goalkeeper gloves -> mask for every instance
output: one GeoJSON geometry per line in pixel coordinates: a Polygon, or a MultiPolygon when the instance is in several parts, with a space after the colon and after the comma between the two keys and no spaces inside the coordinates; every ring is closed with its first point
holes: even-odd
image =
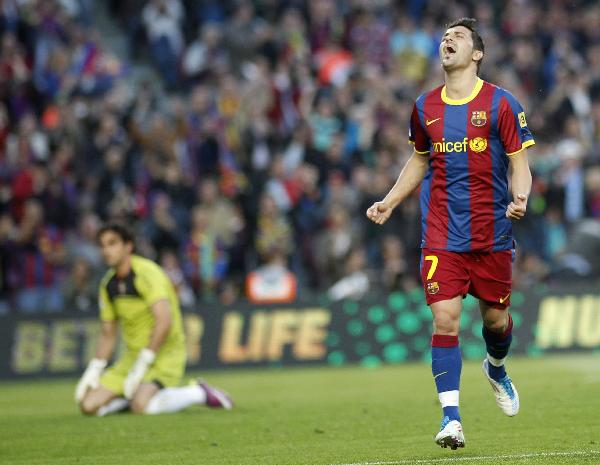
{"type": "Polygon", "coordinates": [[[147,371],[154,361],[156,357],[156,353],[149,349],[145,348],[140,351],[137,359],[131,370],[129,372],[124,382],[124,395],[126,399],[131,399],[137,390],[147,371]]]}
{"type": "Polygon", "coordinates": [[[107,364],[106,360],[94,358],[89,363],[80,380],[77,385],[75,392],[75,401],[80,404],[88,390],[97,388],[99,385],[100,377],[107,364]]]}

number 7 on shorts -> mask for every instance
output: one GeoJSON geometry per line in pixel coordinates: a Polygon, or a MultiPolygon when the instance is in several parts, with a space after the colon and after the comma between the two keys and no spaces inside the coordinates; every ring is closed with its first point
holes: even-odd
{"type": "Polygon", "coordinates": [[[430,261],[432,262],[427,275],[427,280],[433,279],[432,278],[437,268],[438,262],[438,257],[434,255],[428,255],[426,256],[425,257],[425,261],[430,261]]]}

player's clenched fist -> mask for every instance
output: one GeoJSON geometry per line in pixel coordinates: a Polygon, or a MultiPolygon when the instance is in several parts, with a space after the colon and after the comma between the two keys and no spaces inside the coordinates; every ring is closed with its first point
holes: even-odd
{"type": "Polygon", "coordinates": [[[527,196],[523,194],[518,194],[515,200],[508,205],[506,213],[507,218],[511,219],[516,220],[523,218],[526,212],[527,202],[527,196]]]}
{"type": "Polygon", "coordinates": [[[372,206],[368,208],[366,214],[369,219],[377,224],[384,224],[388,219],[392,213],[392,209],[387,203],[383,201],[378,201],[380,202],[375,202],[372,206]]]}

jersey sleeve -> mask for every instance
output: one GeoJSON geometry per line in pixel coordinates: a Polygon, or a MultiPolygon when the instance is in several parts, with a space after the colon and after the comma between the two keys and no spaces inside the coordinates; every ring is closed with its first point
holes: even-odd
{"type": "Polygon", "coordinates": [[[99,307],[101,321],[114,321],[118,319],[117,314],[113,305],[109,297],[105,281],[100,285],[99,292],[99,299],[98,303],[99,307]]]}
{"type": "Polygon", "coordinates": [[[498,125],[498,133],[506,153],[509,157],[522,151],[522,150],[535,144],[533,137],[528,127],[523,108],[519,103],[512,95],[507,93],[502,99],[499,110],[498,125]]]}
{"type": "Polygon", "coordinates": [[[136,273],[135,287],[141,297],[149,307],[158,301],[170,298],[169,297],[168,288],[169,281],[160,268],[147,267],[143,269],[143,272],[136,273]]]}
{"type": "Polygon", "coordinates": [[[409,142],[414,145],[414,149],[417,153],[422,154],[428,154],[430,151],[429,137],[426,132],[422,125],[417,107],[415,103],[411,116],[409,131],[409,142]]]}

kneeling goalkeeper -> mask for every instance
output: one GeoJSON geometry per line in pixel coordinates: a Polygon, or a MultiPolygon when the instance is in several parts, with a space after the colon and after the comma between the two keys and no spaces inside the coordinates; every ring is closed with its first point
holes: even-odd
{"type": "Polygon", "coordinates": [[[105,262],[110,268],[102,280],[99,292],[100,317],[102,324],[101,334],[95,358],[90,361],[76,388],[75,399],[83,413],[102,416],[128,407],[135,413],[157,414],[178,411],[194,404],[230,409],[233,403],[226,393],[201,381],[186,387],[178,387],[184,374],[186,360],[184,335],[178,299],[174,287],[163,270],[153,261],[133,254],[134,240],[127,228],[118,224],[109,224],[98,232],[98,240],[105,262]],[[125,348],[122,357],[106,370],[116,344],[119,325],[125,348]]]}

